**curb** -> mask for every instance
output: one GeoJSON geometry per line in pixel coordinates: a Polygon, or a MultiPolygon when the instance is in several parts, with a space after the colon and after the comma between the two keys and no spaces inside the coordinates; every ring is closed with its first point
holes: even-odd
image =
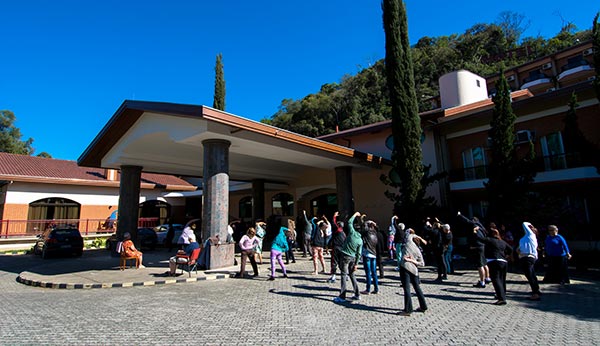
{"type": "Polygon", "coordinates": [[[22,284],[34,287],[57,289],[85,289],[108,288],[123,288],[127,287],[150,286],[172,284],[191,283],[201,281],[225,279],[229,278],[231,274],[216,274],[207,276],[192,278],[172,279],[138,282],[116,283],[99,283],[87,284],[65,283],[56,283],[26,279],[20,275],[17,277],[16,281],[22,284]]]}

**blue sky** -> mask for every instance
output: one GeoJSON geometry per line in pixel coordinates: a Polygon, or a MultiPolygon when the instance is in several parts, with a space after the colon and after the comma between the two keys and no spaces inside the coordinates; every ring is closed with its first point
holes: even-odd
{"type": "MultiPolygon", "coordinates": [[[[345,74],[354,74],[385,56],[380,0],[258,0],[254,1],[230,0],[104,0],[100,1],[62,0],[0,0],[2,19],[0,33],[4,52],[0,57],[0,108],[14,111],[24,140],[32,136],[36,154],[45,151],[60,159],[76,160],[125,99],[211,105],[213,98],[215,56],[222,52],[226,85],[226,111],[255,120],[272,116],[284,98],[299,99],[310,93],[317,92],[322,84],[340,81],[345,74]]],[[[530,25],[524,36],[553,37],[565,22],[572,22],[581,30],[590,28],[593,17],[600,7],[595,1],[582,1],[571,4],[564,1],[432,1],[406,0],[411,44],[424,36],[438,36],[462,33],[476,23],[492,23],[503,10],[524,14],[530,25]]]]}

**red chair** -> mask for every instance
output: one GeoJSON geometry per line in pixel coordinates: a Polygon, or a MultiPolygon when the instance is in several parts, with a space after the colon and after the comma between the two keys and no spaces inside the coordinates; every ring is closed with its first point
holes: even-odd
{"type": "Polygon", "coordinates": [[[193,250],[190,256],[184,255],[177,255],[177,259],[182,258],[186,260],[186,262],[178,263],[178,265],[181,269],[183,275],[184,267],[185,265],[187,272],[188,270],[189,277],[191,277],[191,271],[193,270],[197,273],[197,262],[201,250],[202,249],[198,248],[193,250]]]}

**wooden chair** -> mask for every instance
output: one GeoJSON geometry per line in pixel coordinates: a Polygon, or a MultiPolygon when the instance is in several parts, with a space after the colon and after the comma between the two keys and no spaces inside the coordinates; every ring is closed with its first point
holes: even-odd
{"type": "Polygon", "coordinates": [[[201,249],[199,248],[198,248],[193,250],[190,256],[184,255],[177,255],[178,258],[182,258],[186,260],[186,262],[179,263],[177,264],[181,269],[183,274],[184,267],[185,265],[187,272],[188,270],[189,277],[191,277],[191,272],[193,269],[196,273],[197,276],[197,261],[199,257],[201,249]]]}
{"type": "MultiPolygon", "coordinates": [[[[137,270],[139,267],[139,257],[134,257],[126,256],[125,252],[122,245],[122,242],[118,242],[120,243],[117,243],[117,251],[120,255],[120,262],[119,266],[120,270],[124,270],[127,266],[128,261],[134,261],[134,263],[137,270]]],[[[129,267],[131,268],[131,263],[129,267]]]]}

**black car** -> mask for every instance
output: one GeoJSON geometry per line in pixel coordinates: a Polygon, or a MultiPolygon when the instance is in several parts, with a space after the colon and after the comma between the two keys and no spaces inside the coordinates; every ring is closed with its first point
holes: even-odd
{"type": "Polygon", "coordinates": [[[34,247],[34,253],[40,255],[45,259],[52,255],[73,255],[78,257],[82,255],[83,251],[83,239],[79,230],[75,228],[56,228],[45,231],[42,235],[38,235],[38,239],[34,247]]]}
{"type": "MultiPolygon", "coordinates": [[[[138,228],[137,232],[137,236],[139,240],[141,249],[148,249],[153,250],[157,247],[158,239],[156,232],[151,228],[147,228],[138,228]]],[[[115,250],[118,242],[116,232],[107,239],[106,244],[106,249],[111,251],[115,250]]]]}

